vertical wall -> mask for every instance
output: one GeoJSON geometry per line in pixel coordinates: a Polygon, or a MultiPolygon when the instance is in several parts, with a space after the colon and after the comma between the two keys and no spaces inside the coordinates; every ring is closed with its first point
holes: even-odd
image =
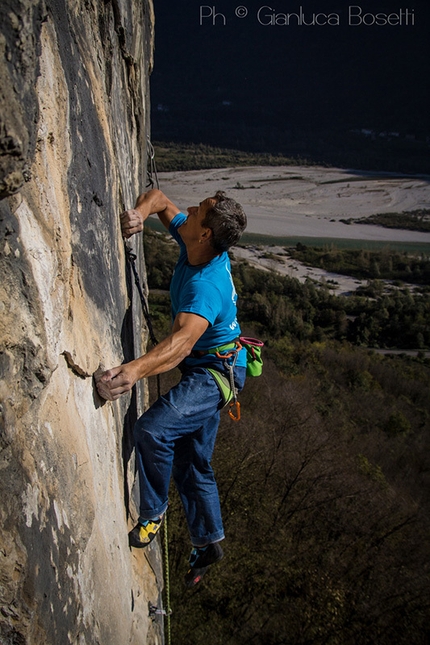
{"type": "MultiPolygon", "coordinates": [[[[138,306],[130,290],[118,217],[123,207],[130,207],[145,185],[146,145],[149,124],[148,91],[154,23],[151,0],[6,0],[1,3],[0,68],[0,314],[0,394],[1,400],[0,473],[1,643],[64,645],[68,643],[115,645],[162,642],[161,625],[148,617],[148,602],[158,605],[162,580],[158,545],[144,552],[128,549],[127,533],[136,518],[131,495],[134,473],[130,430],[142,406],[143,391],[114,403],[103,403],[95,392],[92,375],[99,366],[108,368],[143,352],[146,336],[138,306]]],[[[134,241],[134,250],[143,258],[138,239],[134,241]]]]}

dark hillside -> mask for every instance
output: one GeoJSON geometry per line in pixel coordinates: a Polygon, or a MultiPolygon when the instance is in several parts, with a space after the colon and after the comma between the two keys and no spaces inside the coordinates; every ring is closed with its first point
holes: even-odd
{"type": "Polygon", "coordinates": [[[170,527],[175,640],[179,643],[290,644],[424,644],[428,636],[430,591],[428,563],[429,391],[429,366],[400,360],[378,359],[347,347],[316,348],[310,345],[302,348],[300,367],[294,375],[282,374],[267,359],[263,378],[248,383],[241,397],[244,418],[236,425],[225,414],[217,442],[215,466],[220,488],[226,528],[225,559],[211,571],[199,590],[184,593],[181,579],[185,566],[184,547],[187,541],[177,503],[172,504],[170,527]]]}
{"type": "MultiPolygon", "coordinates": [[[[239,264],[234,269],[245,333],[258,336],[266,342],[264,373],[259,379],[249,379],[240,397],[244,418],[235,424],[224,413],[217,442],[214,463],[220,489],[226,532],[225,559],[211,570],[199,589],[187,592],[181,584],[186,565],[188,539],[178,499],[173,491],[169,519],[173,639],[177,644],[246,645],[323,645],[425,645],[430,632],[429,521],[430,499],[430,363],[422,353],[417,356],[382,356],[342,339],[347,333],[346,305],[354,299],[331,297],[325,289],[285,279],[239,264]]],[[[168,327],[168,295],[159,290],[151,296],[153,316],[164,333],[168,327]]],[[[160,254],[173,260],[174,248],[156,234],[146,237],[154,259],[160,254]]],[[[166,290],[168,283],[149,267],[149,283],[166,290]]],[[[354,300],[357,314],[366,316],[367,298],[354,300]]],[[[166,390],[175,375],[163,375],[162,386],[166,390]]],[[[429,327],[429,312],[421,313],[423,325],[429,327]]],[[[402,299],[412,297],[404,292],[396,306],[400,313],[402,299]]],[[[377,316],[369,314],[369,324],[377,316]]]]}

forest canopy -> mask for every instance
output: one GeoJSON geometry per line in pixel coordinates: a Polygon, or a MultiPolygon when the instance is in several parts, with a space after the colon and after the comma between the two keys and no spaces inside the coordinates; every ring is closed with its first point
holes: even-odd
{"type": "MultiPolygon", "coordinates": [[[[225,558],[208,573],[200,587],[190,592],[181,587],[186,563],[188,538],[178,497],[172,489],[169,513],[172,603],[172,634],[175,642],[188,644],[281,645],[425,645],[430,635],[429,517],[430,497],[430,362],[424,350],[430,347],[430,306],[428,293],[399,287],[386,294],[383,281],[370,281],[366,292],[347,297],[333,296],[328,287],[255,269],[240,261],[233,266],[243,333],[260,337],[265,343],[263,376],[248,381],[241,395],[242,421],[234,423],[223,413],[214,459],[226,531],[225,558]],[[382,355],[375,350],[379,347],[414,349],[412,355],[382,355]]],[[[165,236],[147,232],[145,238],[151,310],[160,335],[168,332],[170,323],[168,284],[177,249],[165,236]]],[[[179,376],[173,373],[163,376],[162,387],[167,390],[179,376]]]]}

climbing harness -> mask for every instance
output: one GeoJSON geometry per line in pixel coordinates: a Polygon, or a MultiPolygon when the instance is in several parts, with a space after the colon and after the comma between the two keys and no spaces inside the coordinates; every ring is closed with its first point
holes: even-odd
{"type": "Polygon", "coordinates": [[[222,359],[225,370],[228,372],[228,376],[222,372],[215,368],[207,368],[213,377],[219,389],[223,402],[223,407],[229,406],[228,413],[231,419],[235,421],[239,421],[241,417],[240,408],[240,403],[238,400],[238,391],[234,379],[234,368],[236,364],[239,352],[243,348],[239,340],[235,340],[234,342],[207,350],[206,354],[213,354],[222,359]]]}
{"type": "Polygon", "coordinates": [[[240,349],[245,348],[247,361],[246,372],[247,376],[255,377],[260,376],[262,372],[263,362],[261,356],[261,351],[264,343],[258,339],[242,336],[231,343],[207,350],[192,353],[195,356],[203,356],[209,354],[213,354],[223,360],[224,368],[228,372],[228,376],[217,368],[207,368],[213,377],[219,389],[223,402],[223,407],[229,406],[228,414],[232,420],[239,421],[241,417],[240,404],[238,400],[238,392],[234,380],[234,370],[240,349]]]}

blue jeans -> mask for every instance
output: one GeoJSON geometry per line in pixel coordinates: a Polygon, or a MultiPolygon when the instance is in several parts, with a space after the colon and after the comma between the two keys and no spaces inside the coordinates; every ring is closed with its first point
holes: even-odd
{"type": "MultiPolygon", "coordinates": [[[[140,503],[140,520],[155,519],[165,512],[168,504],[168,492],[170,480],[172,474],[183,505],[192,544],[197,547],[221,540],[224,536],[218,492],[211,461],[220,418],[221,398],[218,387],[210,373],[202,367],[194,367],[184,372],[181,381],[166,394],[160,397],[142,416],[136,423],[134,430],[136,455],[139,473],[140,503]]],[[[245,379],[246,368],[236,367],[234,372],[237,389],[242,389],[245,379]]]]}

